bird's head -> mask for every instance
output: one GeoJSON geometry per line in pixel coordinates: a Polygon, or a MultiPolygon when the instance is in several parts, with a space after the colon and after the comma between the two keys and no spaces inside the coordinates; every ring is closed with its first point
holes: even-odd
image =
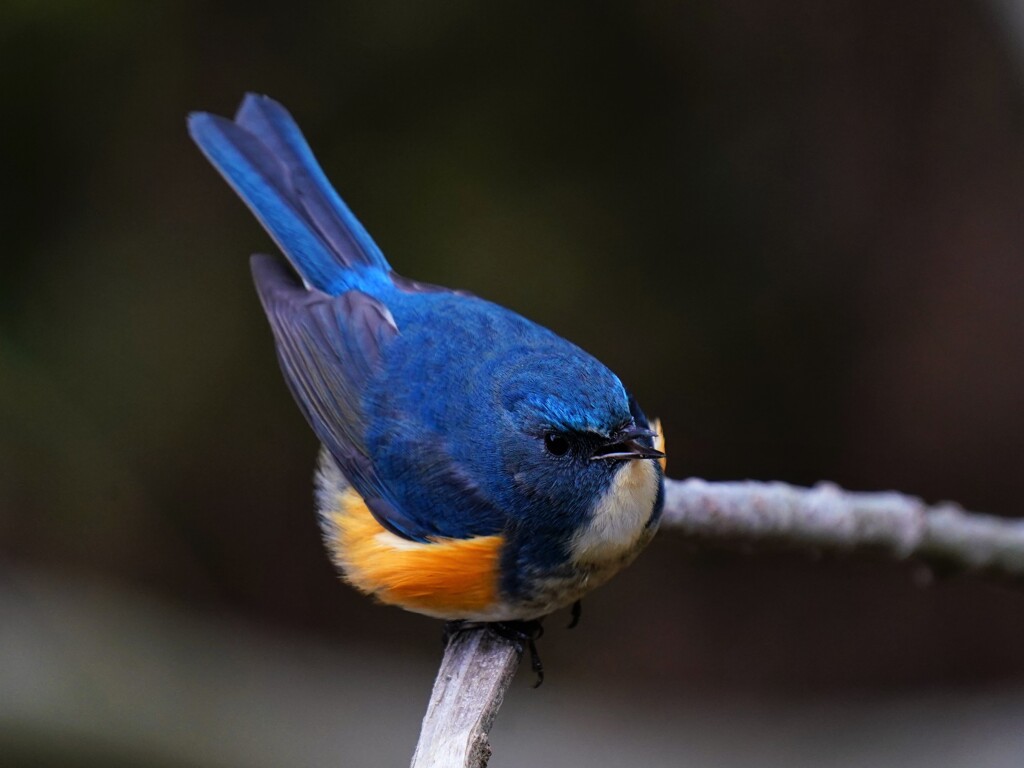
{"type": "MultiPolygon", "coordinates": [[[[665,455],[654,447],[654,434],[645,417],[617,377],[598,361],[575,348],[568,356],[562,347],[555,353],[529,355],[501,378],[500,397],[505,419],[501,449],[505,471],[511,474],[517,494],[531,506],[531,523],[576,529],[604,515],[601,525],[619,525],[621,513],[646,523],[654,512],[662,476],[658,460],[665,455]]],[[[637,520],[631,520],[628,527],[635,528],[637,520]]]]}

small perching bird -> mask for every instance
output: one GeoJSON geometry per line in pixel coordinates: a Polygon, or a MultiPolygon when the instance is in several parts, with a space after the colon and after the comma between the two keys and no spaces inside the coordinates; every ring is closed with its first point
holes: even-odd
{"type": "Polygon", "coordinates": [[[631,562],[655,534],[662,506],[664,455],[659,434],[618,378],[604,365],[568,341],[509,310],[466,293],[417,282],[399,276],[326,179],[294,120],[282,106],[268,97],[249,94],[232,120],[200,112],[189,116],[189,131],[206,156],[247,204],[286,255],[291,268],[272,256],[252,256],[254,282],[272,329],[282,372],[297,403],[322,444],[317,480],[317,503],[326,545],[347,582],[383,602],[450,621],[532,622],[577,600],[631,562]]]}

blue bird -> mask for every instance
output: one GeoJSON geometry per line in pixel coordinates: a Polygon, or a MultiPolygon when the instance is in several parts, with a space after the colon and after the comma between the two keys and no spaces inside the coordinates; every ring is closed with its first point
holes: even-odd
{"type": "Polygon", "coordinates": [[[205,155],[246,203],[286,256],[291,268],[271,256],[253,255],[250,268],[273,334],[280,366],[293,397],[322,444],[316,478],[318,516],[330,556],[348,583],[383,602],[450,621],[530,623],[579,599],[632,561],[656,532],[663,501],[664,443],[631,395],[608,368],[570,342],[509,310],[469,294],[411,280],[395,273],[374,241],[331,186],[290,113],[268,97],[249,94],[233,120],[201,112],[189,115],[188,130],[205,155]]]}

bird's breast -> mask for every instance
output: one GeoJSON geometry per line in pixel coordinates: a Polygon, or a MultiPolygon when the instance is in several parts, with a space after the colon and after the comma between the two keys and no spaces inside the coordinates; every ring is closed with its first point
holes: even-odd
{"type": "Polygon", "coordinates": [[[646,460],[624,462],[581,526],[570,536],[566,561],[542,567],[515,556],[515,544],[503,535],[432,539],[424,542],[408,540],[388,531],[373,517],[362,498],[349,484],[327,452],[323,450],[317,478],[319,514],[325,542],[335,564],[349,584],[381,601],[437,618],[494,621],[538,618],[568,605],[607,580],[633,560],[654,535],[657,526],[653,517],[662,477],[654,462],[646,460]],[[503,566],[521,569],[523,590],[508,595],[502,590],[503,566]]]}

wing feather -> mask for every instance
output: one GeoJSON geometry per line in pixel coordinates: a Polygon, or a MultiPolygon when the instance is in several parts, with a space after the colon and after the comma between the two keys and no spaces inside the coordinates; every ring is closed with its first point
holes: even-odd
{"type": "Polygon", "coordinates": [[[391,313],[381,301],[354,289],[336,297],[301,286],[285,266],[270,256],[253,256],[252,265],[254,280],[272,329],[283,375],[302,413],[350,483],[357,490],[381,525],[404,538],[422,541],[440,533],[427,521],[419,521],[405,515],[375,468],[366,445],[366,416],[362,397],[369,382],[380,370],[383,351],[399,332],[391,313]]]}

